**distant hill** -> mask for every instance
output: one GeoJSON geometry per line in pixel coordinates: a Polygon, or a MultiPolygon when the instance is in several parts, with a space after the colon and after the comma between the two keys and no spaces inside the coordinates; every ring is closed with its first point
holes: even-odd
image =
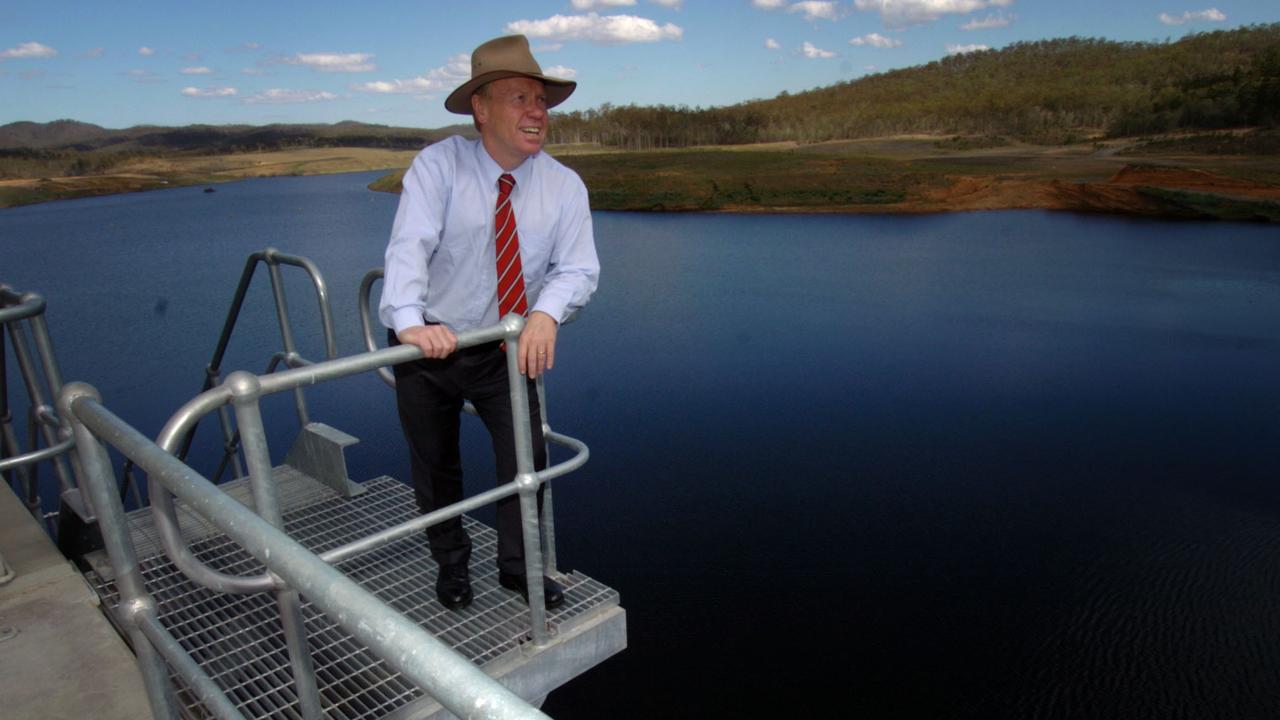
{"type": "Polygon", "coordinates": [[[1075,37],[1013,44],[1002,49],[956,55],[920,66],[878,74],[817,89],[718,108],[691,108],[684,106],[611,106],[560,114],[552,127],[551,142],[588,142],[633,149],[786,141],[806,143],[914,133],[996,135],[1041,143],[1059,143],[1099,136],[1125,136],[1280,124],[1280,23],[1191,35],[1174,42],[1134,43],[1075,37]]]}
{"type": "MultiPolygon", "coordinates": [[[[936,134],[1001,137],[1041,144],[1060,144],[1099,138],[1280,125],[1280,22],[1186,36],[1174,42],[1121,42],[1081,37],[1014,43],[1006,48],[955,55],[921,66],[881,73],[812,90],[723,107],[604,105],[599,108],[556,113],[548,138],[552,144],[591,143],[624,149],[655,149],[786,141],[806,143],[906,134],[936,134]]],[[[234,152],[344,146],[413,150],[454,133],[476,136],[470,124],[427,130],[346,121],[330,125],[194,125],[177,128],[142,126],[117,131],[66,119],[44,124],[21,122],[0,127],[0,159],[15,155],[87,152],[97,155],[234,152]]],[[[91,170],[112,160],[95,156],[81,164],[91,170]]]]}
{"type": "Polygon", "coordinates": [[[66,119],[45,123],[39,123],[24,121],[11,123],[0,127],[0,148],[20,147],[41,148],[67,146],[101,139],[113,132],[96,125],[66,119]]]}
{"type": "Polygon", "coordinates": [[[474,128],[468,124],[430,130],[387,126],[348,121],[332,124],[277,124],[262,126],[238,125],[192,125],[180,127],[140,126],[115,130],[72,120],[59,120],[48,123],[14,122],[0,127],[0,149],[15,150],[146,153],[169,152],[199,152],[218,153],[274,150],[303,147],[359,147],[409,150],[419,148],[453,134],[475,135],[474,128]]]}

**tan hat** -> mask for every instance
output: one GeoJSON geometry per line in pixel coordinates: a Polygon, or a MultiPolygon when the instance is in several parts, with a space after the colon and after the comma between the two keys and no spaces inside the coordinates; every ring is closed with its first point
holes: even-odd
{"type": "Polygon", "coordinates": [[[568,99],[576,87],[576,81],[544,76],[540,67],[533,57],[526,37],[522,35],[512,35],[491,40],[477,47],[471,56],[472,74],[471,79],[451,93],[445,101],[446,110],[460,114],[472,114],[470,98],[483,84],[507,77],[529,77],[542,81],[546,87],[548,109],[568,99]]]}

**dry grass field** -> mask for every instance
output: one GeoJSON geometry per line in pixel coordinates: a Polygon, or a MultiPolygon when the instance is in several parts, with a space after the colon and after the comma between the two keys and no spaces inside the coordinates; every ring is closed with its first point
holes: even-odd
{"type": "Polygon", "coordinates": [[[9,179],[0,181],[0,208],[51,200],[192,185],[211,184],[253,177],[309,175],[402,168],[408,165],[416,152],[363,148],[308,148],[269,152],[198,156],[149,157],[122,163],[109,173],[81,176],[9,179]]]}

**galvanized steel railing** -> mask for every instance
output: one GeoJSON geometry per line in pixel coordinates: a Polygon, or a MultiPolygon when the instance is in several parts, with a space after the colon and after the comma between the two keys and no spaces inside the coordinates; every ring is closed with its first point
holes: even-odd
{"type": "Polygon", "coordinates": [[[92,507],[85,507],[77,495],[73,475],[68,469],[63,455],[74,447],[74,439],[63,429],[49,398],[56,398],[62,387],[62,380],[44,317],[47,302],[35,292],[20,293],[7,285],[0,284],[0,470],[9,484],[18,479],[29,511],[44,524],[39,493],[39,462],[50,461],[58,479],[60,494],[90,519],[92,515],[92,507]],[[13,348],[13,354],[29,398],[26,452],[19,444],[8,396],[6,331],[13,348]],[[31,344],[35,345],[36,357],[32,355],[31,344]],[[45,447],[40,447],[41,437],[45,447]]]}
{"type": "MultiPolygon", "coordinates": [[[[371,298],[373,285],[384,277],[384,268],[376,268],[367,272],[360,284],[357,298],[363,337],[366,349],[371,352],[376,351],[379,347],[375,339],[371,298]]],[[[552,484],[548,481],[543,488],[542,536],[545,565],[549,572],[555,572],[558,566],[555,537],[554,508],[552,484]]],[[[572,448],[579,442],[570,437],[556,433],[551,428],[548,422],[544,376],[540,375],[536,381],[536,390],[539,401],[540,421],[545,444],[553,443],[572,448]]],[[[376,371],[385,383],[394,389],[396,380],[389,368],[384,366],[376,371]]],[[[479,414],[469,401],[465,401],[463,409],[474,416],[479,414]]],[[[575,317],[571,315],[565,322],[571,321],[575,317]]],[[[546,457],[550,458],[549,447],[546,457]]]]}
{"type": "MultiPolygon", "coordinates": [[[[275,591],[304,718],[319,717],[319,704],[298,603],[299,593],[457,716],[481,718],[546,717],[330,565],[409,535],[449,518],[512,495],[519,495],[523,526],[527,577],[538,578],[544,574],[537,502],[538,486],[585,464],[589,453],[583,442],[550,432],[549,437],[575,451],[574,458],[541,471],[534,470],[526,384],[521,381],[516,353],[507,354],[519,471],[512,482],[316,556],[283,533],[270,473],[271,463],[259,402],[265,396],[421,358],[418,347],[399,346],[259,376],[240,371],[191,400],[172,417],[155,443],[150,441],[106,409],[94,388],[78,382],[65,387],[58,406],[73,428],[84,481],[98,510],[99,524],[119,582],[122,621],[128,627],[155,712],[160,717],[174,716],[174,699],[164,676],[166,660],[220,718],[239,718],[240,714],[211,679],[191,660],[157,619],[155,604],[145,590],[119,498],[112,490],[114,485],[104,443],[116,448],[148,473],[157,523],[173,521],[162,537],[170,556],[193,580],[213,589],[235,592],[275,591]],[[236,501],[172,455],[183,436],[201,417],[229,406],[233,409],[245,452],[257,515],[236,501]],[[239,578],[216,572],[199,563],[181,541],[170,492],[217,527],[267,567],[265,575],[239,578]]],[[[499,340],[516,343],[525,321],[514,314],[491,328],[459,334],[459,348],[499,340]]],[[[532,644],[543,648],[550,643],[542,582],[528,584],[532,644]]]]}
{"type": "MultiPolygon", "coordinates": [[[[4,386],[0,383],[0,418],[3,422],[0,468],[10,480],[16,471],[39,518],[39,500],[34,465],[52,459],[63,493],[84,506],[86,519],[96,517],[120,590],[119,616],[137,656],[155,716],[177,718],[177,704],[165,664],[179,675],[206,708],[220,718],[242,718],[235,705],[160,622],[155,601],[145,589],[105,444],[116,448],[125,458],[126,485],[132,485],[133,464],[148,472],[154,521],[167,555],[191,580],[214,590],[236,593],[270,591],[276,595],[302,716],[319,718],[320,704],[300,609],[300,594],[457,716],[480,718],[538,718],[544,715],[331,566],[513,494],[520,498],[528,578],[537,578],[556,567],[549,484],[544,499],[545,526],[540,527],[537,494],[550,480],[583,466],[589,454],[584,443],[550,430],[543,401],[541,421],[545,439],[573,450],[573,458],[538,472],[534,469],[526,385],[519,372],[515,353],[507,354],[519,472],[511,482],[316,556],[284,534],[271,474],[271,461],[259,405],[264,396],[293,389],[300,424],[309,422],[302,387],[372,370],[391,379],[388,366],[421,358],[419,349],[407,345],[375,351],[368,323],[368,290],[382,271],[371,272],[361,287],[360,309],[370,353],[338,359],[325,280],[309,260],[267,249],[248,258],[201,392],[174,415],[154,443],[105,408],[96,390],[82,382],[63,386],[43,319],[44,299],[0,284],[0,320],[8,331],[31,401],[28,445],[35,449],[37,428],[43,431],[47,447],[19,453],[4,386]],[[222,382],[219,368],[258,262],[268,264],[285,351],[274,354],[264,376],[236,371],[222,382]],[[197,422],[212,411],[220,414],[226,451],[218,474],[242,446],[256,511],[247,509],[183,462],[197,422]],[[212,570],[196,559],[182,537],[173,500],[174,494],[264,564],[266,572],[256,576],[232,576],[212,570]],[[278,267],[282,263],[306,269],[318,296],[328,360],[314,364],[297,353],[278,267]],[[58,398],[57,412],[49,405],[22,327],[24,320],[30,327],[48,389],[58,398]],[[60,455],[74,449],[75,478],[60,455]],[[281,363],[291,368],[275,373],[281,363]]],[[[530,635],[535,649],[551,643],[542,582],[529,582],[530,635]]],[[[459,335],[459,349],[500,339],[515,344],[525,320],[511,315],[496,326],[459,335]]],[[[4,334],[0,332],[0,382],[5,378],[4,334]]]]}
{"type": "MultiPolygon", "coordinates": [[[[289,265],[303,269],[307,274],[316,293],[320,313],[326,360],[337,358],[335,331],[327,285],[321,273],[310,259],[283,253],[274,248],[269,247],[248,257],[212,357],[205,370],[205,378],[201,393],[221,382],[221,365],[259,262],[267,266],[271,282],[272,294],[284,350],[272,354],[265,372],[270,373],[282,364],[292,369],[312,363],[299,353],[295,341],[280,266],[289,265]]],[[[213,479],[217,482],[229,461],[233,463],[236,476],[244,475],[237,453],[238,440],[232,428],[228,414],[225,410],[218,413],[224,438],[224,455],[213,479]]],[[[303,390],[298,387],[295,391],[295,406],[300,426],[304,426],[310,421],[303,390]]],[[[179,458],[185,458],[192,442],[195,430],[194,425],[183,439],[177,454],[179,458]]]]}

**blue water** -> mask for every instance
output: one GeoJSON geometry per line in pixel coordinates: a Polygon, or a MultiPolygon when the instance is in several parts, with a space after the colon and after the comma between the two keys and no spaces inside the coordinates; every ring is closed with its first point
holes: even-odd
{"type": "MultiPolygon", "coordinates": [[[[549,388],[552,426],[588,442],[593,459],[555,487],[561,562],[620,588],[629,619],[630,649],[552,695],[544,709],[557,718],[695,717],[853,715],[890,718],[1275,718],[1280,707],[1280,237],[1270,226],[1165,222],[1041,212],[996,212],[913,217],[595,214],[602,287],[581,320],[565,328],[549,388]]],[[[66,377],[94,383],[115,411],[150,435],[198,388],[246,255],[269,245],[316,260],[331,286],[342,353],[360,349],[354,292],[365,270],[379,265],[396,198],[362,189],[376,174],[264,180],[58,203],[0,211],[1,281],[49,298],[49,320],[66,377]]],[[[352,477],[409,475],[390,391],[370,377],[310,397],[312,415],[362,438],[349,452],[352,477]]],[[[264,278],[259,278],[225,367],[261,370],[278,343],[264,278]]],[[[322,354],[313,299],[294,276],[290,297],[305,355],[322,354]]],[[[473,492],[486,487],[487,443],[477,423],[464,439],[473,492]]],[[[283,423],[271,447],[281,457],[293,432],[287,398],[274,407],[283,423]]],[[[216,464],[213,433],[205,429],[194,463],[216,464]]]]}

